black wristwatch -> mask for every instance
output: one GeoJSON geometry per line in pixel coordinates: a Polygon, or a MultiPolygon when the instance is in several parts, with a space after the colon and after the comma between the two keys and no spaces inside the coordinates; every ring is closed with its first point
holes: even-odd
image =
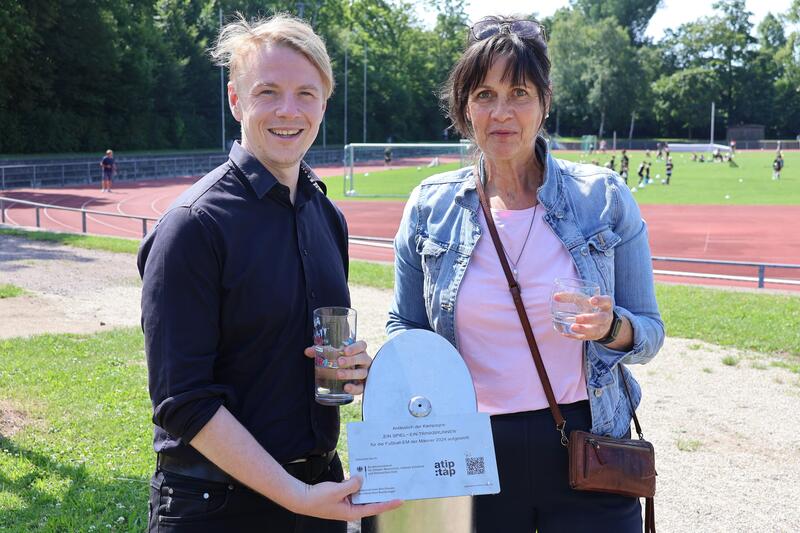
{"type": "Polygon", "coordinates": [[[622,318],[618,314],[614,309],[612,323],[609,331],[606,336],[595,341],[603,345],[606,345],[614,342],[617,338],[621,329],[622,325],[622,318]]]}

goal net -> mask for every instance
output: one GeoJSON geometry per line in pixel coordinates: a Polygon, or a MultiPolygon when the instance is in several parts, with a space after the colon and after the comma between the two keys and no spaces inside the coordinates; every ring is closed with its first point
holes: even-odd
{"type": "Polygon", "coordinates": [[[730,152],[730,146],[721,144],[699,143],[668,143],[667,147],[669,148],[670,152],[696,152],[701,153],[705,152],[712,153],[715,151],[724,152],[730,152]]]}
{"type": "Polygon", "coordinates": [[[472,144],[468,142],[459,143],[351,143],[344,147],[344,195],[354,197],[407,197],[414,185],[428,176],[472,164],[472,144]]]}
{"type": "Polygon", "coordinates": [[[581,139],[581,151],[585,153],[590,153],[597,150],[598,148],[597,136],[593,135],[584,135],[581,139]]]}

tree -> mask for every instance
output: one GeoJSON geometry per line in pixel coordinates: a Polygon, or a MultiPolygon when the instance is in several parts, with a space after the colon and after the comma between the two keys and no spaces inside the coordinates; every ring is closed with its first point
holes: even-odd
{"type": "Polygon", "coordinates": [[[654,112],[656,118],[661,125],[672,130],[680,129],[685,131],[687,138],[692,138],[696,135],[702,135],[700,129],[709,127],[709,113],[710,105],[718,95],[719,87],[719,81],[715,73],[703,67],[695,67],[677,71],[670,75],[662,77],[652,85],[655,101],[654,112]]]}
{"type": "Polygon", "coordinates": [[[768,13],[759,25],[757,29],[759,46],[763,50],[773,51],[785,45],[786,39],[783,23],[776,17],[772,13],[768,13]]]}
{"type": "Polygon", "coordinates": [[[571,0],[572,6],[580,11],[591,21],[598,22],[608,18],[614,18],[618,24],[627,30],[631,42],[641,46],[645,40],[644,34],[651,19],[661,4],[663,0],[571,0]]]}
{"type": "Polygon", "coordinates": [[[634,49],[625,30],[612,17],[592,24],[580,11],[572,10],[556,14],[554,19],[549,48],[552,62],[553,106],[561,115],[561,126],[574,131],[576,127],[584,134],[589,125],[601,134],[614,130],[623,131],[627,126],[631,112],[635,109],[638,96],[637,86],[642,72],[634,49]]]}
{"type": "Polygon", "coordinates": [[[720,111],[727,116],[728,122],[737,122],[747,119],[751,107],[748,101],[749,95],[744,86],[750,74],[748,68],[752,63],[755,53],[753,47],[755,40],[750,33],[753,25],[748,20],[752,14],[746,8],[744,0],[723,0],[715,3],[714,8],[720,13],[680,26],[676,31],[668,31],[663,43],[668,57],[667,61],[673,69],[704,68],[718,75],[720,111]]]}

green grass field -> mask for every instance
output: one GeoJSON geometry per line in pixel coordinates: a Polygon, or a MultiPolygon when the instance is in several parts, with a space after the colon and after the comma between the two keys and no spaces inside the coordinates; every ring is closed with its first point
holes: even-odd
{"type": "MultiPolygon", "coordinates": [[[[154,466],[151,444],[150,403],[147,394],[143,338],[139,328],[126,328],[90,335],[50,335],[0,340],[0,407],[16,411],[26,422],[13,437],[0,437],[0,531],[33,532],[143,531],[147,517],[148,480],[154,466]]],[[[758,351],[745,355],[752,365],[784,367],[797,374],[800,387],[800,297],[746,293],[659,284],[658,295],[669,334],[758,351]],[[703,307],[702,317],[696,310],[703,307]]],[[[342,409],[342,423],[360,419],[360,406],[354,403],[342,409]]],[[[346,438],[343,430],[338,447],[346,464],[346,438]]],[[[738,364],[740,356],[730,356],[722,364],[738,364]]]]}
{"type": "MultiPolygon", "coordinates": [[[[645,157],[645,151],[633,151],[628,154],[631,159],[629,185],[636,188],[635,196],[640,204],[783,205],[800,205],[800,152],[784,152],[785,165],[781,181],[773,181],[771,166],[774,156],[774,152],[738,152],[735,157],[736,167],[727,163],[691,162],[689,153],[673,153],[674,170],[670,186],[663,185],[659,182],[665,177],[665,162],[655,160],[655,154],[651,153],[651,178],[654,183],[642,188],[636,187],[638,180],[636,173],[639,164],[645,157]]],[[[388,197],[396,195],[407,196],[421,180],[433,174],[458,168],[458,164],[449,164],[434,168],[414,167],[356,175],[354,180],[357,193],[367,199],[372,195],[388,197]]],[[[573,161],[596,162],[603,166],[610,158],[612,153],[586,155],[576,152],[555,152],[556,157],[573,161]]],[[[343,194],[343,177],[325,178],[330,198],[335,199],[349,198],[343,194]]],[[[619,151],[616,167],[619,171],[619,151]]]]}
{"type": "Polygon", "coordinates": [[[22,288],[9,284],[0,284],[0,299],[10,298],[22,295],[26,292],[22,288]]]}
{"type": "MultiPolygon", "coordinates": [[[[140,328],[127,328],[90,335],[50,335],[0,340],[0,409],[14,412],[21,428],[14,436],[0,436],[0,531],[22,532],[74,532],[109,531],[141,532],[146,526],[149,477],[155,464],[151,444],[150,403],[147,394],[147,376],[140,328]]],[[[800,383],[800,295],[745,292],[663,284],[657,284],[657,294],[668,335],[694,339],[748,351],[743,355],[729,355],[720,363],[734,365],[744,356],[754,365],[783,367],[796,374],[800,383]]],[[[0,233],[73,245],[131,253],[136,252],[136,241],[78,236],[70,240],[60,234],[0,229],[0,233]]],[[[392,266],[355,261],[351,262],[351,284],[392,288],[392,266]]],[[[342,408],[342,423],[361,419],[358,404],[342,408]]],[[[346,437],[342,431],[338,447],[346,464],[346,437]]]]}

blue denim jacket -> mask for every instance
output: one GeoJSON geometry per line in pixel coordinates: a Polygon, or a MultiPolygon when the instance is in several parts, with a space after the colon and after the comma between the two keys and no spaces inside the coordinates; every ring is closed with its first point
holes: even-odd
{"type": "MultiPolygon", "coordinates": [[[[631,419],[630,407],[618,368],[626,373],[634,405],[639,405],[641,389],[625,367],[618,367],[618,363],[645,363],[652,359],[663,344],[665,332],[655,297],[651,259],[646,227],[636,203],[628,188],[614,172],[596,166],[579,164],[553,158],[544,139],[538,138],[537,155],[544,164],[544,181],[538,192],[538,200],[546,211],[544,218],[569,252],[580,277],[598,282],[602,293],[613,296],[616,313],[628,318],[633,326],[634,344],[629,352],[614,351],[595,342],[584,342],[584,360],[593,433],[620,437],[629,430],[631,419]]],[[[436,331],[458,348],[455,326],[455,307],[458,290],[481,232],[478,216],[479,204],[472,167],[431,176],[414,189],[407,203],[395,241],[395,293],[387,327],[390,335],[406,329],[421,328],[436,331]]]]}

